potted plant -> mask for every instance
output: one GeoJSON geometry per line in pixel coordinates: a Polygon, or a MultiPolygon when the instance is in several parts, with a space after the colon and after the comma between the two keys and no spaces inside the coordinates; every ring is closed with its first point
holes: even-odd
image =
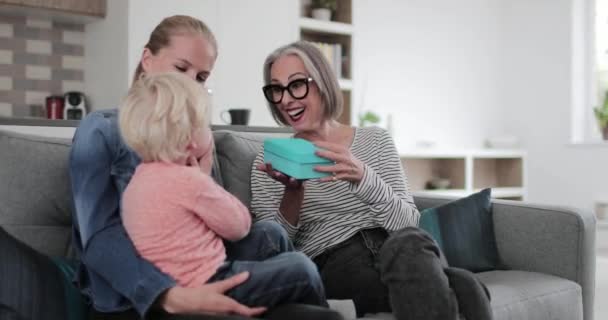
{"type": "Polygon", "coordinates": [[[602,106],[594,108],[594,113],[604,140],[608,140],[608,90],[605,94],[605,97],[602,106]]]}
{"type": "Polygon", "coordinates": [[[332,12],[337,9],[337,0],[312,0],[311,7],[311,13],[312,17],[316,19],[321,20],[330,21],[332,12]]]}
{"type": "Polygon", "coordinates": [[[359,127],[364,127],[368,124],[376,124],[380,122],[380,118],[376,113],[369,111],[359,115],[359,127]]]}

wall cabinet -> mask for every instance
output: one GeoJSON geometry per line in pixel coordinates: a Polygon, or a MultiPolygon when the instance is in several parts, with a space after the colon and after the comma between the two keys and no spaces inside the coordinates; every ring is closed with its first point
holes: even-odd
{"type": "Polygon", "coordinates": [[[19,8],[28,9],[34,9],[48,11],[48,13],[62,13],[104,18],[106,14],[106,0],[0,0],[0,6],[10,5],[5,9],[12,10],[19,10],[19,8]]]}
{"type": "Polygon", "coordinates": [[[461,197],[488,187],[492,188],[492,196],[496,198],[516,200],[524,200],[526,195],[525,180],[525,152],[518,150],[501,150],[483,149],[481,150],[449,151],[436,151],[430,150],[414,151],[401,153],[401,160],[409,180],[411,190],[418,194],[432,194],[461,197]],[[433,185],[447,184],[438,189],[433,189],[433,185]]]}
{"type": "Polygon", "coordinates": [[[333,13],[330,21],[319,20],[312,18],[310,1],[301,0],[300,4],[299,31],[300,39],[310,41],[316,44],[329,60],[337,75],[344,100],[344,110],[339,120],[343,124],[351,124],[352,120],[353,84],[353,61],[352,57],[353,47],[353,37],[352,4],[351,0],[337,0],[337,9],[333,13]]]}

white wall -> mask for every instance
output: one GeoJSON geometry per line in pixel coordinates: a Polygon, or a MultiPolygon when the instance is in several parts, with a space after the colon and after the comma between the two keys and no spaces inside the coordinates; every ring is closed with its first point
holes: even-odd
{"type": "Polygon", "coordinates": [[[128,43],[128,68],[130,77],[139,61],[143,47],[154,27],[165,17],[175,14],[187,14],[201,19],[213,30],[218,42],[219,56],[207,86],[213,90],[213,123],[222,124],[219,115],[223,110],[231,108],[252,108],[250,125],[275,125],[267,109],[261,92],[262,80],[262,64],[267,54],[277,47],[295,39],[295,19],[297,15],[295,0],[258,0],[254,1],[242,0],[183,0],[175,1],[153,0],[129,0],[128,43]]]}
{"type": "Polygon", "coordinates": [[[214,123],[223,124],[218,115],[223,111],[230,108],[248,108],[252,110],[249,124],[260,126],[277,126],[271,116],[262,93],[263,79],[263,63],[267,55],[275,49],[297,39],[298,0],[258,0],[254,1],[246,0],[221,0],[219,8],[219,29],[215,32],[218,38],[220,53],[214,74],[216,80],[214,94],[214,123]]]}
{"type": "Polygon", "coordinates": [[[574,206],[591,209],[595,198],[608,198],[608,146],[570,146],[572,95],[572,62],[573,44],[571,35],[572,21],[572,0],[535,1],[525,0],[504,0],[502,26],[504,43],[502,47],[502,105],[504,126],[513,132],[517,132],[522,138],[528,151],[528,197],[530,201],[574,206]]]}
{"type": "Polygon", "coordinates": [[[596,198],[608,199],[608,146],[574,146],[570,144],[573,91],[572,81],[573,73],[572,4],[572,0],[467,0],[456,3],[438,0],[382,0],[374,2],[355,0],[355,50],[356,108],[366,107],[382,114],[392,113],[396,140],[399,147],[411,147],[418,140],[435,141],[439,146],[459,147],[478,146],[485,137],[504,133],[518,135],[528,153],[528,201],[573,206],[591,210],[596,198]]]}
{"type": "MultiPolygon", "coordinates": [[[[218,0],[174,0],[170,1],[162,0],[128,0],[129,13],[127,35],[128,33],[128,61],[127,70],[129,70],[129,79],[131,78],[140,60],[144,45],[146,44],[153,29],[166,17],[177,14],[183,14],[192,16],[202,20],[214,31],[218,28],[218,0]]],[[[213,74],[211,80],[213,84],[213,74]]]]}
{"type": "Polygon", "coordinates": [[[127,30],[128,2],[123,0],[107,0],[107,15],[105,19],[85,25],[85,91],[88,97],[89,107],[95,110],[113,108],[117,107],[128,87],[128,78],[127,51],[128,45],[127,30]]]}
{"type": "Polygon", "coordinates": [[[355,85],[354,109],[356,114],[363,109],[373,109],[385,117],[388,113],[392,114],[395,140],[400,148],[412,147],[420,140],[435,142],[438,146],[459,147],[479,147],[487,136],[501,133],[499,122],[500,81],[499,48],[500,0],[466,0],[460,1],[430,0],[389,0],[367,1],[355,0],[354,12],[355,34],[355,67],[354,71],[355,85]]]}
{"type": "MultiPolygon", "coordinates": [[[[457,2],[438,0],[353,0],[355,29],[354,43],[355,113],[363,109],[373,109],[385,117],[389,113],[393,115],[394,135],[399,147],[411,147],[419,140],[434,141],[438,146],[461,147],[478,147],[485,138],[502,133],[518,134],[528,152],[528,200],[591,208],[595,198],[608,196],[608,170],[601,170],[608,162],[608,147],[570,147],[572,84],[572,0],[465,0],[457,2]]],[[[87,25],[87,61],[86,84],[93,101],[114,106],[126,88],[150,31],[162,18],[171,14],[185,13],[201,18],[214,30],[220,45],[220,55],[209,84],[214,91],[214,123],[221,123],[218,113],[227,108],[244,107],[253,108],[251,125],[273,125],[259,89],[262,83],[261,65],[266,55],[274,48],[295,39],[297,32],[293,6],[297,6],[297,0],[182,0],[169,2],[158,0],[130,0],[127,9],[121,0],[110,0],[108,17],[105,22],[104,37],[96,35],[96,24],[87,25]],[[120,33],[126,20],[128,32],[120,33]],[[106,65],[117,66],[108,70],[106,65]]]]}

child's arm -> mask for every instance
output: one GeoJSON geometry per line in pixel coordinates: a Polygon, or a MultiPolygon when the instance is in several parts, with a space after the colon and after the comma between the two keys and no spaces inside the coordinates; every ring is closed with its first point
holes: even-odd
{"type": "Polygon", "coordinates": [[[224,239],[232,241],[240,240],[248,234],[251,224],[251,216],[248,209],[234,196],[215,183],[215,182],[209,175],[200,174],[200,182],[197,186],[197,195],[195,199],[194,210],[203,220],[208,227],[218,235],[224,239]]]}

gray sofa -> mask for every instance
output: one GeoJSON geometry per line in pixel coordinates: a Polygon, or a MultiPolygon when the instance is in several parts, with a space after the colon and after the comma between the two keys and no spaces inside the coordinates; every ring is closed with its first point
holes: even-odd
{"type": "MultiPolygon", "coordinates": [[[[591,213],[570,208],[530,204],[525,202],[493,201],[493,215],[496,238],[500,259],[509,270],[485,272],[478,275],[491,291],[495,319],[502,320],[511,319],[556,320],[593,319],[595,268],[595,219],[591,213]]],[[[0,226],[35,249],[50,256],[70,256],[71,195],[67,167],[70,140],[38,137],[0,131],[0,226]]],[[[225,188],[241,199],[244,203],[249,204],[249,175],[253,158],[259,149],[262,139],[269,135],[286,135],[279,130],[238,127],[221,128],[217,126],[214,130],[217,153],[217,165],[221,174],[218,178],[225,188]]],[[[447,202],[452,199],[416,196],[416,203],[420,210],[447,202]]]]}

